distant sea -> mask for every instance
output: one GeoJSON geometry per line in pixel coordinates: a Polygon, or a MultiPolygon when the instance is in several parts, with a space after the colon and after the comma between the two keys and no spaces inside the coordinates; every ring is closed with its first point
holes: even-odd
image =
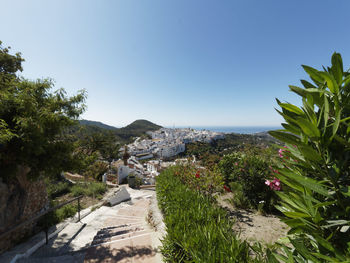
{"type": "MultiPolygon", "coordinates": [[[[191,128],[197,130],[207,130],[216,132],[231,133],[248,134],[252,134],[261,132],[265,132],[273,130],[281,129],[283,127],[279,126],[189,126],[177,126],[174,128],[191,128]]],[[[172,128],[174,127],[170,127],[168,128],[172,128]]]]}

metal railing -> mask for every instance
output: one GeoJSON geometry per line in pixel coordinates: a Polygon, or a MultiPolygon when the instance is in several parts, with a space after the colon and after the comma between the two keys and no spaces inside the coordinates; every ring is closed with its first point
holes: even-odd
{"type": "MultiPolygon", "coordinates": [[[[56,206],[43,211],[31,218],[26,220],[19,224],[2,233],[0,233],[0,239],[1,239],[8,234],[20,228],[33,221],[38,219],[43,216],[70,203],[71,203],[76,200],[78,200],[78,223],[80,220],[80,200],[83,196],[81,195],[79,196],[74,198],[58,205],[56,206]]],[[[46,239],[46,244],[48,244],[48,233],[49,227],[47,223],[44,230],[46,239]]]]}

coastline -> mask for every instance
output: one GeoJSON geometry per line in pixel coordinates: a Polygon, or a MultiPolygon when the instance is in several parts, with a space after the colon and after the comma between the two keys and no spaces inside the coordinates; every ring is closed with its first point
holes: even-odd
{"type": "MultiPolygon", "coordinates": [[[[246,134],[252,134],[264,132],[283,128],[280,126],[176,126],[175,128],[191,128],[197,130],[207,130],[215,132],[231,133],[246,134]]],[[[173,128],[175,127],[166,127],[169,128],[173,128]]]]}

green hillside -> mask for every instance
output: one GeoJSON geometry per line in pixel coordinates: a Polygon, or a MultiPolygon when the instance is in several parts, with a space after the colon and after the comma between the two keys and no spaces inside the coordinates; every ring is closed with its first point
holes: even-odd
{"type": "Polygon", "coordinates": [[[133,137],[143,136],[148,131],[153,131],[159,129],[163,127],[146,120],[137,120],[130,124],[122,128],[118,128],[104,124],[104,123],[96,121],[84,120],[80,120],[78,125],[71,130],[71,133],[75,133],[78,137],[82,137],[84,135],[91,135],[95,133],[112,134],[116,137],[116,141],[122,144],[132,141],[133,137]]]}
{"type": "Polygon", "coordinates": [[[125,140],[129,140],[131,137],[135,137],[144,135],[148,131],[154,131],[159,129],[163,127],[146,120],[137,120],[132,123],[124,127],[117,130],[116,133],[118,136],[125,140]]]}
{"type": "Polygon", "coordinates": [[[119,129],[113,126],[108,125],[98,121],[84,120],[79,120],[79,122],[81,125],[92,126],[97,126],[97,127],[109,130],[116,130],[119,129]]]}

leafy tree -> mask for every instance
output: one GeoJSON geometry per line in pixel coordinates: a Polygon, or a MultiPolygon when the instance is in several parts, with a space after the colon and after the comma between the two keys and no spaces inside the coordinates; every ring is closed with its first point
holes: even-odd
{"type": "Polygon", "coordinates": [[[116,137],[113,131],[105,130],[104,132],[100,131],[92,133],[88,133],[82,132],[83,134],[79,140],[79,145],[85,149],[90,153],[97,152],[101,155],[101,157],[110,161],[113,159],[117,159],[118,157],[120,145],[119,145],[116,137]]]}
{"type": "MultiPolygon", "coordinates": [[[[281,199],[280,211],[284,213],[284,220],[291,228],[288,237],[294,249],[282,245],[285,255],[276,254],[281,261],[296,262],[350,262],[350,179],[349,175],[350,169],[350,76],[349,72],[344,72],[342,59],[340,54],[334,53],[331,60],[332,66],[320,71],[308,66],[302,66],[310,77],[313,83],[304,80],[300,81],[305,88],[290,86],[291,90],[302,98],[302,106],[298,107],[289,103],[283,103],[277,100],[281,109],[280,113],[285,120],[283,124],[284,130],[269,132],[272,136],[286,143],[287,148],[281,152],[283,162],[280,168],[278,178],[282,181],[284,190],[278,194],[281,199]]],[[[271,262],[277,262],[273,260],[271,255],[271,262]]]]}
{"type": "Polygon", "coordinates": [[[28,174],[32,179],[42,174],[49,175],[54,174],[64,169],[74,166],[74,158],[72,158],[73,145],[65,137],[63,133],[64,129],[74,124],[76,119],[84,110],[85,92],[81,91],[76,96],[68,97],[63,89],[56,90],[55,92],[50,92],[54,86],[52,81],[47,79],[31,81],[18,76],[18,72],[23,70],[21,64],[23,60],[20,54],[12,55],[9,52],[9,48],[4,48],[0,43],[0,164],[1,178],[7,180],[16,175],[20,169],[24,168],[29,172],[28,174]]]}

